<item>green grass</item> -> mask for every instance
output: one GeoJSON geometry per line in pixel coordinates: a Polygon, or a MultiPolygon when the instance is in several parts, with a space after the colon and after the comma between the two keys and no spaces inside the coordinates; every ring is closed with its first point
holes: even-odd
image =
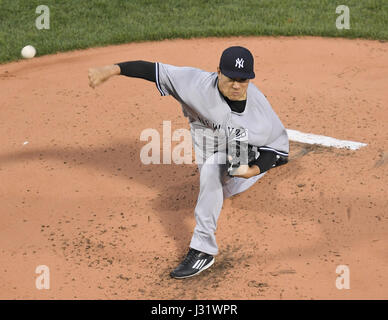
{"type": "Polygon", "coordinates": [[[361,38],[388,40],[388,0],[239,0],[208,1],[198,0],[80,0],[0,0],[0,63],[16,60],[20,58],[20,51],[23,46],[30,44],[36,47],[39,55],[84,48],[147,40],[159,40],[169,38],[186,38],[215,36],[260,35],[273,36],[310,35],[334,37],[361,38]],[[339,4],[347,5],[350,10],[350,30],[339,30],[334,26],[338,14],[334,11],[339,4]],[[35,13],[36,7],[43,4],[50,8],[50,30],[38,30],[35,26],[35,20],[40,15],[35,13]]]}

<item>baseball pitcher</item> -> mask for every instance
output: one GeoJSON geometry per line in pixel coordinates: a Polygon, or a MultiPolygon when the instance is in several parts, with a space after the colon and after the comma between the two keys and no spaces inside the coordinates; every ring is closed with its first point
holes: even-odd
{"type": "Polygon", "coordinates": [[[180,103],[184,116],[188,118],[200,175],[200,189],[195,209],[196,224],[187,255],[179,265],[170,273],[171,277],[179,279],[194,276],[213,265],[218,251],[215,235],[218,219],[224,199],[247,190],[270,169],[288,162],[289,142],[286,130],[264,95],[250,80],[254,78],[254,58],[248,49],[237,45],[223,50],[217,72],[207,72],[193,67],[179,67],[158,62],[154,63],[145,61],[131,61],[89,69],[89,85],[94,88],[115,75],[121,75],[144,79],[155,83],[158,91],[163,96],[171,95],[180,103]]]}

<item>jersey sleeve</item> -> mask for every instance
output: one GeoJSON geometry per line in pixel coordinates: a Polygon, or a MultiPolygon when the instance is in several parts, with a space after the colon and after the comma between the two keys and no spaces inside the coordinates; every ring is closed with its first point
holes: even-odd
{"type": "Polygon", "coordinates": [[[277,124],[276,133],[275,131],[276,134],[272,133],[272,141],[264,146],[260,146],[260,151],[265,150],[271,151],[275,152],[278,156],[284,157],[288,157],[289,153],[289,140],[288,135],[286,130],[279,121],[277,124]]]}
{"type": "Polygon", "coordinates": [[[156,84],[157,88],[162,96],[166,96],[170,95],[180,101],[185,102],[190,98],[190,93],[194,90],[199,87],[201,80],[206,73],[200,69],[189,67],[179,67],[161,63],[160,62],[155,64],[156,78],[156,84]]]}
{"type": "Polygon", "coordinates": [[[273,109],[270,103],[265,96],[256,86],[252,85],[253,92],[252,96],[254,100],[254,104],[256,105],[261,117],[269,124],[268,129],[263,135],[261,143],[257,145],[261,151],[270,151],[274,152],[277,156],[284,157],[288,157],[289,149],[289,140],[288,136],[287,131],[284,126],[280,119],[273,109]]]}

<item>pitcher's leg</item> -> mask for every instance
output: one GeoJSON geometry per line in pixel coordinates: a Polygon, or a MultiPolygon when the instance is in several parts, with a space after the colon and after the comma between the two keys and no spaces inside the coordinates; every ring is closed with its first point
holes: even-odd
{"type": "Polygon", "coordinates": [[[217,226],[217,221],[223,205],[223,183],[222,178],[226,169],[226,166],[222,164],[222,157],[225,155],[220,153],[216,153],[206,161],[200,168],[200,189],[195,210],[196,225],[190,246],[192,248],[211,255],[216,255],[218,252],[218,247],[216,242],[215,233],[217,226]]]}
{"type": "Polygon", "coordinates": [[[223,189],[224,199],[228,198],[234,195],[238,194],[247,190],[261,178],[267,173],[265,171],[264,173],[257,175],[247,179],[238,177],[228,177],[225,181],[223,187],[223,189]]]}

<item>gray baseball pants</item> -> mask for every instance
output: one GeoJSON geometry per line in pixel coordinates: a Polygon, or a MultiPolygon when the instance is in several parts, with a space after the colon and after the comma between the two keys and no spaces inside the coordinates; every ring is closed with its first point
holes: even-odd
{"type": "Polygon", "coordinates": [[[216,241],[215,232],[217,227],[217,223],[223,204],[224,199],[245,191],[266,174],[264,173],[247,179],[238,177],[230,177],[227,173],[227,167],[225,163],[225,153],[217,152],[211,156],[202,164],[198,164],[200,175],[200,189],[195,211],[196,226],[191,240],[190,247],[192,248],[211,255],[218,255],[218,247],[216,241]]]}

